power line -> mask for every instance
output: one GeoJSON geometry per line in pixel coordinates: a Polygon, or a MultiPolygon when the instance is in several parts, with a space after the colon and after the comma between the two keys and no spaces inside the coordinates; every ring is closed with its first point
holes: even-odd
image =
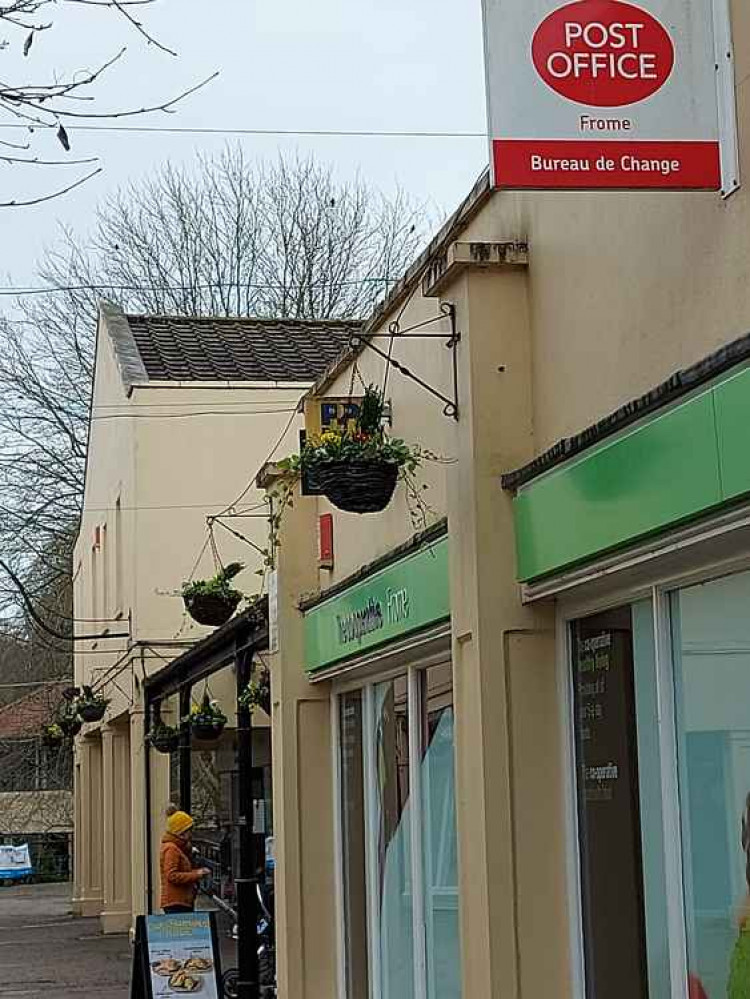
{"type": "MultiPolygon", "coordinates": [[[[126,407],[131,410],[146,409],[183,407],[194,404],[178,401],[173,402],[130,404],[126,407]]],[[[99,403],[93,406],[92,410],[121,410],[125,408],[124,403],[110,404],[99,403]]],[[[211,402],[212,407],[230,407],[247,405],[247,402],[235,401],[211,402]]],[[[299,405],[300,397],[296,395],[294,399],[270,401],[266,405],[278,405],[282,404],[299,405]]],[[[251,382],[247,387],[247,391],[269,391],[265,388],[254,389],[251,382]]],[[[245,391],[244,386],[237,391],[245,391]]],[[[257,405],[265,405],[261,400],[257,405]]],[[[223,383],[220,383],[224,391],[223,383]]]]}
{"type": "MultiPolygon", "coordinates": [[[[323,289],[331,287],[355,287],[367,284],[380,285],[394,284],[398,277],[364,277],[355,279],[301,282],[291,282],[287,284],[264,282],[211,282],[187,285],[147,284],[119,284],[94,282],[81,284],[38,286],[18,286],[8,285],[0,287],[0,296],[28,296],[64,293],[113,291],[118,292],[162,292],[179,293],[225,289],[230,293],[234,288],[243,291],[263,291],[272,290],[284,292],[305,289],[323,289]]],[[[223,317],[232,319],[244,317],[223,317]]]]}
{"type": "MultiPolygon", "coordinates": [[[[120,506],[120,512],[153,512],[185,510],[195,510],[205,512],[212,508],[220,508],[225,511],[221,503],[206,503],[202,504],[187,504],[140,506],[120,506]]],[[[263,503],[244,511],[231,514],[221,513],[226,518],[231,519],[235,517],[243,518],[252,516],[252,510],[261,508],[267,504],[263,503]]],[[[105,507],[87,507],[83,509],[82,513],[115,513],[117,506],[105,507]]]]}
{"type": "Polygon", "coordinates": [[[87,640],[123,638],[130,638],[130,633],[107,633],[85,636],[67,635],[52,628],[39,616],[23,583],[6,562],[0,559],[0,566],[10,578],[19,592],[23,602],[35,624],[50,636],[65,642],[73,642],[83,640],[87,640]]]}
{"type": "Polygon", "coordinates": [[[92,422],[127,419],[134,420],[175,420],[209,416],[223,416],[221,417],[252,415],[256,416],[263,415],[281,415],[290,413],[296,414],[298,410],[297,405],[292,409],[288,408],[272,410],[244,410],[224,411],[208,410],[191,413],[153,414],[134,414],[126,413],[95,416],[91,418],[92,422]]]}
{"type": "Polygon", "coordinates": [[[34,681],[7,683],[0,683],[0,689],[11,689],[17,688],[40,687],[66,685],[70,685],[71,680],[70,676],[62,679],[46,679],[34,681]]]}
{"type": "MultiPolygon", "coordinates": [[[[390,138],[472,140],[478,139],[487,140],[487,132],[410,130],[280,129],[167,126],[83,125],[69,126],[68,131],[143,134],[253,136],[321,137],[346,138],[390,138]]],[[[27,126],[11,123],[1,123],[0,128],[27,131],[27,126]]],[[[35,126],[34,129],[56,129],[56,125],[35,126]]]]}
{"type": "MultiPolygon", "coordinates": [[[[271,461],[274,456],[285,439],[294,422],[297,409],[291,415],[289,420],[270,453],[259,467],[262,468],[271,461]]],[[[237,498],[237,499],[223,510],[217,517],[223,516],[233,510],[255,486],[257,476],[256,472],[241,494],[237,498]]]]}

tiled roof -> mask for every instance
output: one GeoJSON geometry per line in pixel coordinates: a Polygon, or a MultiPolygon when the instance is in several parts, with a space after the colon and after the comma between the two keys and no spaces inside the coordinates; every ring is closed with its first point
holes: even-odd
{"type": "Polygon", "coordinates": [[[0,739],[31,738],[38,734],[42,726],[51,720],[60,697],[61,687],[55,685],[44,687],[0,709],[0,739]]]}
{"type": "Polygon", "coordinates": [[[129,315],[124,317],[134,341],[148,380],[195,381],[214,381],[311,382],[318,378],[348,345],[350,336],[361,329],[361,323],[353,321],[315,321],[233,318],[146,316],[129,315]]]}

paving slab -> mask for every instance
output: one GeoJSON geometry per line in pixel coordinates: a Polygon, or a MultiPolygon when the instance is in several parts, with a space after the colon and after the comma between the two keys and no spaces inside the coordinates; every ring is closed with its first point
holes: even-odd
{"type": "Polygon", "coordinates": [[[71,914],[71,885],[33,885],[0,889],[0,999],[43,999],[48,995],[60,999],[128,999],[131,957],[128,935],[102,936],[98,919],[73,918],[71,914]]]}

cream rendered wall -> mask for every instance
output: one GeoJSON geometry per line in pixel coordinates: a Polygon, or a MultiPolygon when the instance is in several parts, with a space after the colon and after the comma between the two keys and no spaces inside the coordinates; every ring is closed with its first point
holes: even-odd
{"type": "MultiPolygon", "coordinates": [[[[292,449],[297,442],[295,409],[305,385],[213,386],[181,383],[178,387],[135,386],[130,399],[125,396],[107,338],[101,338],[92,421],[92,430],[83,522],[75,556],[80,617],[89,617],[92,604],[91,547],[96,527],[107,527],[110,608],[106,616],[115,614],[115,502],[121,496],[123,533],[122,548],[124,562],[122,611],[127,631],[127,616],[132,615],[132,641],[193,641],[209,632],[185,617],[179,591],[184,579],[213,575],[215,568],[207,538],[206,517],[220,513],[244,492],[239,506],[245,511],[255,506],[254,517],[231,519],[228,523],[260,548],[269,545],[263,494],[255,486],[253,477],[293,417],[286,439],[292,449]]],[[[250,595],[260,590],[260,579],[254,573],[263,559],[252,547],[217,526],[214,531],[222,562],[241,560],[249,567],[237,581],[238,587],[250,595]]],[[[79,679],[114,661],[101,642],[86,644],[86,652],[100,653],[78,657],[79,679]]],[[[99,568],[99,607],[104,586],[99,568]]]]}
{"type": "MultiPolygon", "coordinates": [[[[74,557],[76,618],[114,618],[104,623],[78,623],[77,633],[84,636],[103,630],[129,632],[130,639],[80,641],[75,648],[76,683],[108,681],[103,692],[112,700],[103,724],[86,726],[77,742],[76,859],[75,911],[101,915],[104,931],[126,930],[133,914],[144,911],[146,903],[145,762],[142,674],[157,671],[188,645],[210,633],[185,617],[179,590],[184,579],[212,575],[215,570],[207,540],[206,517],[223,511],[242,494],[242,509],[262,504],[265,495],[256,490],[253,476],[288,428],[285,440],[295,445],[299,420],[295,410],[307,385],[303,384],[148,383],[126,394],[108,332],[100,321],[83,518],[74,557]],[[117,817],[124,807],[131,820],[128,835],[113,836],[117,817]],[[106,772],[109,787],[118,786],[117,801],[101,787],[106,772]],[[102,546],[95,554],[97,569],[92,569],[92,551],[97,531],[102,546]],[[107,753],[102,769],[100,735],[104,730],[107,753]],[[119,497],[122,535],[118,542],[116,506],[119,497]],[[115,674],[103,672],[122,660],[115,674]],[[115,554],[121,552],[119,575],[115,554]],[[120,719],[117,729],[106,728],[120,719]]],[[[263,560],[249,545],[216,528],[216,539],[223,562],[241,560],[249,567],[236,584],[249,595],[258,591],[262,582],[254,572],[263,560]]],[[[157,847],[169,790],[167,759],[151,752],[153,846],[157,847]]],[[[260,548],[268,545],[268,527],[260,508],[255,519],[232,519],[231,524],[260,548]]],[[[228,710],[234,701],[233,676],[226,670],[212,685],[212,692],[228,710]]]]}
{"type": "MultiPolygon", "coordinates": [[[[75,590],[75,615],[79,620],[93,617],[92,556],[96,527],[107,526],[107,535],[110,608],[101,609],[103,586],[98,597],[98,618],[113,618],[122,611],[122,622],[78,623],[76,630],[78,635],[96,634],[107,627],[114,632],[126,631],[133,584],[133,553],[124,544],[123,583],[124,595],[121,608],[114,608],[115,507],[119,496],[122,508],[121,521],[125,539],[133,537],[135,494],[134,437],[132,423],[117,416],[127,401],[110,340],[100,321],[97,341],[96,364],[89,439],[89,453],[96,460],[90,460],[87,469],[82,521],[74,556],[75,590]]],[[[104,669],[117,660],[127,646],[125,641],[113,640],[104,642],[79,642],[76,647],[75,667],[77,683],[95,682],[104,669]]],[[[102,551],[94,556],[102,562],[102,551]]],[[[124,709],[124,703],[114,707],[124,709]]]]}
{"type": "MultiPolygon", "coordinates": [[[[333,571],[321,570],[320,585],[323,589],[338,582],[374,559],[390,551],[446,513],[446,475],[451,464],[426,461],[416,475],[417,482],[428,487],[421,495],[430,508],[426,524],[412,522],[404,486],[400,483],[393,501],[383,513],[363,516],[343,513],[332,506],[321,496],[318,501],[318,513],[332,512],[334,517],[335,566],[333,571]]],[[[449,462],[455,459],[453,421],[442,414],[444,404],[392,367],[388,379],[386,395],[392,406],[393,425],[388,428],[391,435],[421,446],[449,462]]],[[[394,342],[392,357],[448,398],[452,397],[452,371],[450,367],[450,352],[445,348],[450,329],[449,318],[444,317],[420,332],[448,331],[445,339],[405,339],[394,342]]],[[[383,386],[385,361],[368,348],[357,358],[354,396],[362,395],[363,385],[383,386]]],[[[440,315],[439,301],[424,298],[418,291],[405,307],[399,325],[404,329],[440,315]]],[[[352,381],[352,370],[350,366],[325,390],[323,397],[349,397],[352,381]]],[[[400,308],[383,317],[377,328],[379,333],[387,334],[389,325],[399,316],[400,308]]],[[[382,350],[389,351],[389,340],[377,338],[374,342],[382,350]]]]}
{"type": "MultiPolygon", "coordinates": [[[[191,641],[210,632],[185,617],[179,589],[195,567],[195,579],[212,575],[216,571],[209,546],[197,562],[207,538],[206,516],[220,514],[244,492],[239,506],[244,510],[255,507],[252,518],[229,519],[228,524],[262,549],[268,546],[268,526],[265,518],[264,495],[255,487],[254,476],[293,417],[286,439],[288,448],[297,445],[295,409],[304,390],[304,385],[279,386],[269,385],[231,387],[186,384],[176,388],[150,386],[134,389],[131,406],[137,414],[135,441],[136,514],[134,529],[138,542],[135,556],[133,606],[134,634],[138,640],[174,638],[191,641]]],[[[251,595],[260,589],[260,578],[253,574],[263,560],[250,546],[217,526],[214,533],[223,563],[242,561],[249,567],[237,580],[238,588],[251,595]]]]}

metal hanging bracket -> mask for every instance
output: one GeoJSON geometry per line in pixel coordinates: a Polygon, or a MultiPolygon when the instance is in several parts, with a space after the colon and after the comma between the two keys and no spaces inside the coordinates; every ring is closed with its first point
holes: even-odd
{"type": "Polygon", "coordinates": [[[443,403],[443,415],[458,421],[459,416],[458,363],[457,350],[462,335],[457,329],[455,305],[444,301],[440,306],[440,315],[401,330],[399,320],[390,324],[388,332],[362,335],[356,333],[350,337],[350,345],[354,350],[365,346],[373,351],[401,374],[414,382],[443,403]],[[373,340],[386,338],[391,340],[391,347],[397,339],[439,339],[445,341],[445,346],[452,354],[453,399],[449,398],[436,389],[410,369],[377,346],[373,340]],[[450,322],[450,331],[428,331],[428,327],[447,318],[450,322]]]}

